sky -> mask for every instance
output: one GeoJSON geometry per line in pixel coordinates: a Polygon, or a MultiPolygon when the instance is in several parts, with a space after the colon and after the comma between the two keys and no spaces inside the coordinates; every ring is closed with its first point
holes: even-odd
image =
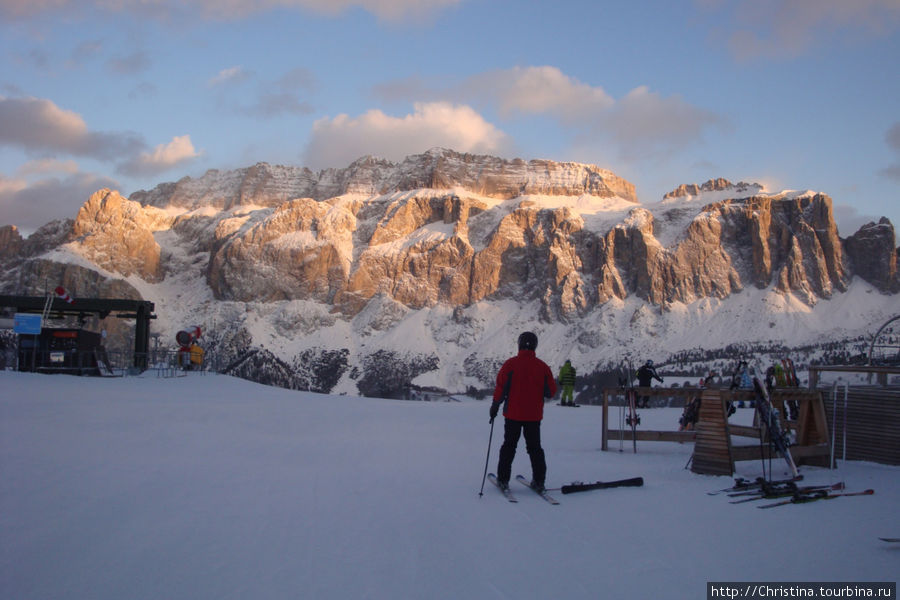
{"type": "Polygon", "coordinates": [[[770,191],[812,189],[832,196],[841,236],[846,237],[864,223],[886,216],[900,225],[900,0],[683,0],[677,1],[341,0],[0,0],[0,224],[15,224],[25,235],[53,219],[73,218],[92,192],[107,186],[126,194],[215,169],[233,169],[264,163],[339,169],[368,154],[395,161],[437,147],[507,158],[546,159],[597,164],[633,182],[641,203],[655,203],[676,186],[720,177],[761,183],[770,191]]]}

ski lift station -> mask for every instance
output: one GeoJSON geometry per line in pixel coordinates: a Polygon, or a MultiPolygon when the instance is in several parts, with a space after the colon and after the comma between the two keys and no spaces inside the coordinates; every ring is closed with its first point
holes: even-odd
{"type": "Polygon", "coordinates": [[[102,320],[111,316],[118,318],[135,320],[133,366],[137,371],[146,369],[149,349],[150,321],[156,318],[152,301],[121,299],[80,298],[74,301],[64,289],[57,288],[56,295],[36,296],[0,295],[0,308],[13,313],[13,328],[18,338],[17,361],[19,370],[24,371],[86,375],[98,375],[110,370],[101,334],[78,327],[48,327],[48,321],[74,317],[80,325],[92,316],[102,320]]]}

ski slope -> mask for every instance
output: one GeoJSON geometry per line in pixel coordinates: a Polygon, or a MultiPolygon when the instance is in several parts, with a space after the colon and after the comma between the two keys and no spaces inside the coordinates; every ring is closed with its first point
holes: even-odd
{"type": "MultiPolygon", "coordinates": [[[[900,536],[900,468],[861,462],[841,463],[837,471],[801,466],[807,484],[845,481],[850,492],[874,487],[876,494],[761,510],[752,503],[730,505],[726,496],[705,493],[732,484],[732,478],[696,475],[685,469],[692,444],[639,442],[637,455],[614,439],[608,452],[600,452],[600,407],[547,407],[543,429],[550,488],[571,482],[643,477],[646,485],[557,496],[561,506],[551,506],[521,485],[512,484],[520,502],[509,504],[489,482],[479,497],[489,435],[488,402],[410,402],[292,392],[215,374],[159,379],[151,371],[138,378],[104,379],[3,372],[0,382],[0,597],[10,599],[183,600],[257,598],[380,599],[705,598],[707,581],[897,581],[900,546],[877,539],[900,536]]],[[[644,409],[642,428],[676,429],[679,409],[644,409]]],[[[759,462],[742,462],[736,475],[752,478],[762,473],[759,462]]],[[[530,476],[525,448],[520,445],[513,471],[530,476]]],[[[503,427],[495,427],[489,467],[494,470],[503,427]]],[[[776,477],[784,472],[784,461],[774,461],[776,477]]],[[[733,417],[748,420],[749,409],[733,417]]]]}

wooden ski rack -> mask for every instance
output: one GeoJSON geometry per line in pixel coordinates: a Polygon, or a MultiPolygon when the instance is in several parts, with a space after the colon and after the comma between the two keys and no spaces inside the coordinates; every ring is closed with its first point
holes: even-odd
{"type": "MultiPolygon", "coordinates": [[[[727,402],[752,402],[756,398],[752,391],[736,390],[685,388],[638,388],[638,395],[675,397],[682,396],[686,402],[699,395],[701,399],[699,419],[693,431],[658,431],[639,429],[636,433],[636,439],[644,441],[694,442],[691,470],[696,473],[731,476],[735,473],[734,463],[738,461],[757,460],[770,457],[771,452],[766,435],[761,429],[755,414],[753,426],[733,425],[728,422],[726,410],[727,402]],[[754,439],[754,443],[734,444],[734,437],[754,439]]],[[[828,467],[830,451],[830,439],[822,393],[818,391],[798,388],[776,388],[770,395],[773,406],[779,410],[784,425],[795,432],[795,444],[789,449],[797,465],[807,464],[828,467]],[[786,420],[785,402],[797,402],[797,421],[786,420]]],[[[631,440],[631,430],[609,430],[608,412],[609,398],[623,393],[619,388],[604,389],[603,402],[601,450],[607,451],[609,438],[631,440]]]]}

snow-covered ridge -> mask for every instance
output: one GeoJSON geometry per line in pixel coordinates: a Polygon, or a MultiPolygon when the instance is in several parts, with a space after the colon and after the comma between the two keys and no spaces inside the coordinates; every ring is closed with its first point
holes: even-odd
{"type": "Polygon", "coordinates": [[[570,196],[620,197],[633,202],[637,201],[633,184],[596,165],[544,160],[507,160],[490,156],[464,154],[444,149],[434,149],[423,154],[411,156],[398,164],[369,156],[359,159],[344,169],[328,169],[315,173],[305,167],[277,166],[261,163],[247,168],[230,171],[211,170],[197,179],[187,177],[177,182],[161,184],[152,190],[135,192],[129,198],[145,205],[194,209],[205,206],[227,209],[237,205],[251,204],[274,206],[294,198],[307,197],[322,200],[346,194],[376,196],[391,192],[426,188],[448,190],[459,187],[480,195],[503,199],[532,194],[570,196]]]}
{"type": "Polygon", "coordinates": [[[522,329],[538,330],[543,351],[553,361],[571,358],[588,371],[618,362],[623,352],[664,360],[670,353],[748,343],[775,346],[854,338],[891,315],[899,285],[891,223],[879,223],[843,240],[838,236],[828,196],[811,192],[768,193],[759,185],[716,180],[680,188],[656,204],[637,204],[612,174],[595,166],[543,161],[513,161],[435,150],[396,164],[367,157],[345,169],[313,174],[301,169],[263,165],[160,186],[127,199],[108,189],[93,194],[73,222],[55,224],[23,243],[15,230],[1,231],[0,282],[5,293],[42,293],[47,280],[85,296],[141,297],[154,302],[159,318],[153,325],[167,340],[187,324],[202,324],[212,351],[228,364],[252,355],[254,368],[286,385],[353,394],[395,393],[413,383],[457,390],[489,383],[492,369],[522,329]]]}

